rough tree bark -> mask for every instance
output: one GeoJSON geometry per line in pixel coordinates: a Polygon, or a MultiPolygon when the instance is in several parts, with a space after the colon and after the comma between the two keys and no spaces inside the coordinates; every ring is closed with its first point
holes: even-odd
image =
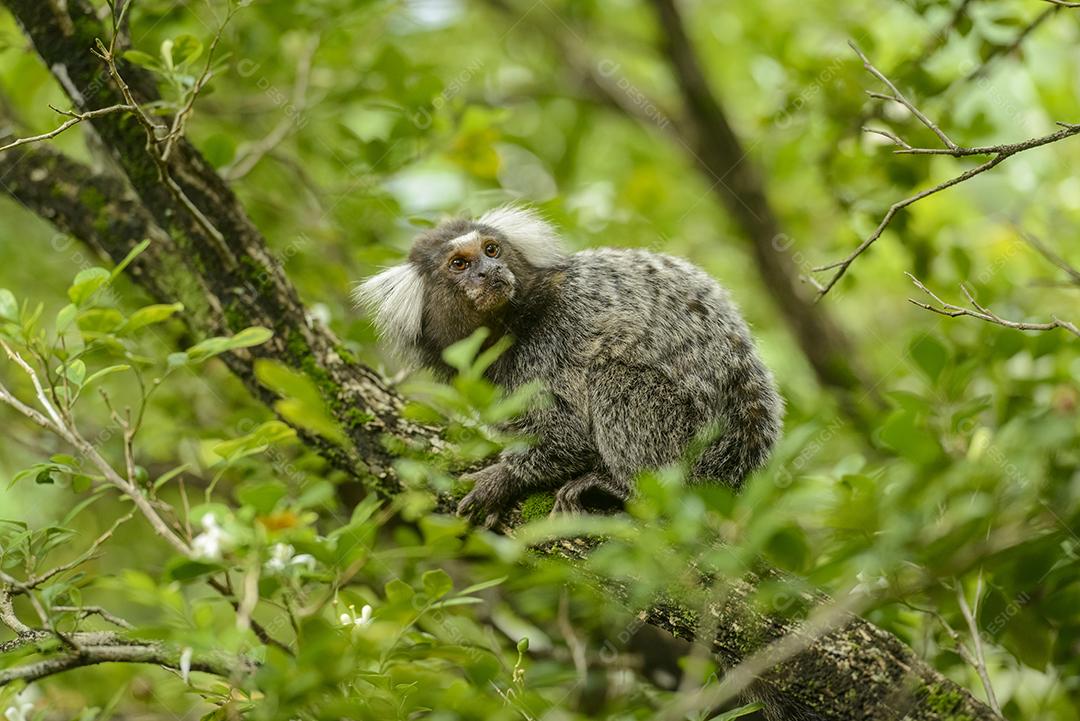
{"type": "MultiPolygon", "coordinates": [[[[258,398],[270,400],[253,375],[253,361],[258,355],[277,359],[311,377],[354,446],[346,452],[308,437],[333,463],[374,492],[391,496],[397,488],[391,464],[394,448],[402,443],[439,444],[438,431],[413,425],[400,418],[401,397],[372,370],[354,361],[329,331],[309,320],[295,290],[230,189],[193,147],[181,139],[168,162],[169,174],[227,241],[216,240],[174,193],[167,190],[149,154],[144,130],[126,114],[111,114],[92,119],[93,130],[111,152],[127,181],[104,175],[40,143],[0,153],[0,184],[4,192],[38,215],[116,261],[144,237],[155,241],[131,268],[132,277],[159,301],[184,301],[186,322],[198,336],[231,332],[256,324],[275,330],[275,338],[266,345],[225,359],[233,371],[258,398]]],[[[895,637],[852,615],[839,629],[809,642],[806,650],[762,675],[759,689],[781,704],[787,718],[843,719],[996,719],[992,711],[961,687],[941,676],[895,637]]],[[[70,0],[66,5],[28,0],[3,0],[80,111],[116,104],[122,98],[98,61],[88,51],[106,33],[85,0],[70,0]]],[[[708,609],[720,629],[711,647],[722,666],[730,667],[777,638],[803,633],[796,621],[754,610],[748,599],[753,586],[739,583],[723,602],[708,609]]],[[[642,620],[684,638],[694,639],[700,623],[695,614],[674,603],[643,612],[642,620]]],[[[140,102],[153,98],[152,84],[134,69],[121,63],[121,72],[134,80],[140,102]]]]}

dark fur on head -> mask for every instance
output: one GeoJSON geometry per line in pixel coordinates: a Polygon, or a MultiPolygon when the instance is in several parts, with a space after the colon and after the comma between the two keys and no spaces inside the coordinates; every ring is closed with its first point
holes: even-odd
{"type": "Polygon", "coordinates": [[[524,329],[520,321],[531,316],[534,309],[544,303],[544,279],[552,269],[535,265],[504,231],[478,221],[455,219],[422,234],[414,243],[408,259],[424,280],[422,330],[417,342],[422,364],[440,371],[449,371],[441,361],[441,353],[447,347],[469,336],[481,326],[493,331],[486,341],[489,345],[503,335],[524,329]]]}
{"type": "Polygon", "coordinates": [[[492,343],[502,333],[513,332],[515,318],[528,317],[541,301],[542,277],[563,261],[565,255],[555,230],[534,210],[506,205],[486,213],[477,220],[451,219],[424,233],[415,240],[407,263],[389,268],[359,285],[354,294],[356,302],[371,309],[380,333],[404,361],[445,371],[440,351],[484,325],[493,331],[492,343]],[[463,258],[469,265],[460,270],[450,266],[454,258],[463,258]],[[495,258],[483,252],[490,242],[498,246],[495,258]]]}

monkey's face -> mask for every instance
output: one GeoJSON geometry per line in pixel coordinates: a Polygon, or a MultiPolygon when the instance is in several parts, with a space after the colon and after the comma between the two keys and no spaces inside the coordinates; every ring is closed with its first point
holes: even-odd
{"type": "Polygon", "coordinates": [[[440,268],[436,271],[445,284],[454,289],[482,316],[487,316],[501,309],[512,301],[517,291],[517,279],[508,264],[513,253],[498,234],[477,229],[451,239],[444,244],[440,268]]]}

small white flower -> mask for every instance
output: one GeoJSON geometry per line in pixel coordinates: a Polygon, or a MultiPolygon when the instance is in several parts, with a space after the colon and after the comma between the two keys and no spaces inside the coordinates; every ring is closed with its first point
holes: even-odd
{"type": "Polygon", "coordinates": [[[265,564],[266,569],[272,573],[276,573],[284,571],[287,567],[294,553],[294,549],[290,544],[277,543],[271,549],[271,557],[265,564]]]}
{"type": "Polygon", "coordinates": [[[224,549],[231,545],[231,538],[218,524],[212,513],[206,513],[201,520],[204,531],[192,540],[192,549],[195,556],[207,560],[220,560],[224,549]]]}
{"type": "Polygon", "coordinates": [[[4,712],[4,716],[7,721],[29,721],[29,719],[34,707],[34,700],[40,695],[34,686],[28,686],[27,688],[15,695],[10,706],[4,712]]]}
{"type": "Polygon", "coordinates": [[[309,571],[314,570],[316,560],[311,554],[294,555],[295,549],[289,544],[277,543],[271,549],[271,558],[264,564],[269,573],[281,573],[291,566],[306,566],[309,571]]]}
{"type": "Polygon", "coordinates": [[[182,678],[185,684],[189,684],[189,678],[193,653],[193,649],[190,647],[185,647],[182,651],[180,658],[180,669],[182,678]]]}
{"type": "Polygon", "coordinates": [[[372,607],[366,603],[362,608],[359,615],[357,615],[354,606],[350,604],[348,613],[342,613],[339,618],[341,624],[345,626],[364,627],[370,624],[372,619],[372,607]]]}
{"type": "Polygon", "coordinates": [[[5,711],[4,715],[7,721],[28,721],[28,716],[33,710],[33,703],[21,703],[15,706],[9,706],[5,711]]]}

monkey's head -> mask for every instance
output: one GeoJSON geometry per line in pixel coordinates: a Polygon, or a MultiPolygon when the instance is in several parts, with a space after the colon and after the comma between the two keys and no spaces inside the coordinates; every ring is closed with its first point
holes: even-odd
{"type": "Polygon", "coordinates": [[[413,244],[408,261],[369,278],[357,287],[354,297],[358,304],[370,309],[380,334],[404,361],[414,363],[437,358],[442,349],[484,326],[500,331],[514,325],[515,315],[520,313],[539,279],[565,256],[555,229],[531,208],[505,206],[489,212],[477,219],[452,219],[420,235],[413,244]]]}

